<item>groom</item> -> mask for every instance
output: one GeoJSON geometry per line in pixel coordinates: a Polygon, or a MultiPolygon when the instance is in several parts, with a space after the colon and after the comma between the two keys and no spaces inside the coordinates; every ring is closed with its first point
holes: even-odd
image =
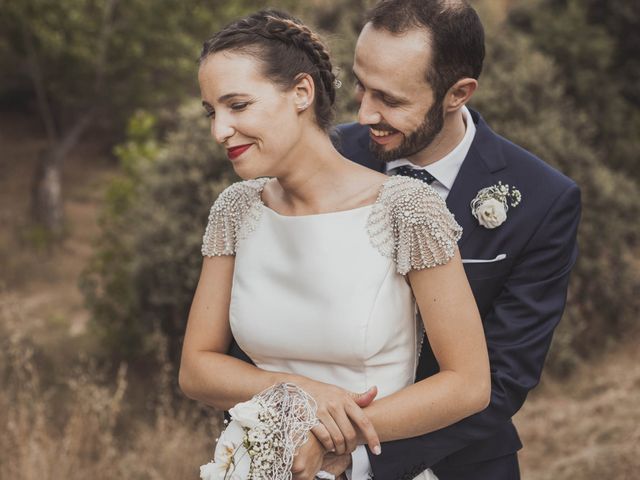
{"type": "MultiPolygon", "coordinates": [[[[476,89],[484,57],[484,29],[475,11],[463,0],[383,0],[370,11],[357,43],[353,67],[360,104],[358,124],[341,125],[337,130],[342,153],[356,162],[382,172],[415,176],[433,185],[464,229],[459,245],[466,273],[483,320],[491,363],[492,393],[489,408],[452,426],[419,437],[382,444],[382,456],[369,455],[373,476],[379,480],[410,479],[429,466],[441,480],[511,480],[520,478],[517,454],[522,445],[511,419],[521,407],[529,391],[538,383],[554,330],[564,311],[569,275],[577,256],[576,235],[580,213],[580,192],[575,183],[528,152],[494,133],[478,113],[465,107],[476,89]]],[[[424,342],[416,381],[431,375],[439,370],[428,342],[424,342]]]]}

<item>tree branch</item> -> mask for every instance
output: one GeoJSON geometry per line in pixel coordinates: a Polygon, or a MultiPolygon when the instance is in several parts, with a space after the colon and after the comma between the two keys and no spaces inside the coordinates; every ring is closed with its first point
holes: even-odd
{"type": "MultiPolygon", "coordinates": [[[[95,68],[94,86],[95,96],[100,98],[105,81],[109,42],[113,28],[113,15],[118,0],[108,0],[104,7],[102,19],[102,25],[96,49],[97,53],[95,68]]],[[[55,150],[55,160],[59,165],[78,142],[81,137],[94,120],[98,107],[92,107],[79,118],[68,132],[66,132],[62,140],[55,150]]]]}
{"type": "Polygon", "coordinates": [[[47,97],[45,86],[44,78],[33,39],[23,18],[21,22],[21,30],[25,48],[27,55],[27,61],[29,73],[36,94],[38,109],[44,124],[48,140],[51,146],[55,145],[58,139],[58,134],[50,104],[47,97]]]}
{"type": "Polygon", "coordinates": [[[100,94],[104,84],[106,69],[109,43],[113,28],[113,16],[118,0],[108,0],[104,6],[102,26],[98,40],[97,51],[96,67],[94,83],[94,89],[96,94],[100,94]]]}

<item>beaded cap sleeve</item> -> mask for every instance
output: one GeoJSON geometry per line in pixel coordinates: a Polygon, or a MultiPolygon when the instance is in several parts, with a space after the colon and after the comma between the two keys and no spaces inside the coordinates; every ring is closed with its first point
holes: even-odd
{"type": "Polygon", "coordinates": [[[239,241],[245,238],[253,231],[259,220],[262,212],[262,206],[261,193],[268,179],[263,178],[234,183],[225,189],[216,200],[211,208],[201,250],[203,256],[212,256],[235,255],[239,241]]]}
{"type": "Polygon", "coordinates": [[[409,271],[433,267],[447,263],[454,256],[457,243],[462,233],[462,229],[447,208],[445,202],[431,186],[417,179],[395,175],[385,182],[373,207],[367,223],[367,230],[372,244],[383,256],[395,259],[397,272],[405,276],[409,271]]]}

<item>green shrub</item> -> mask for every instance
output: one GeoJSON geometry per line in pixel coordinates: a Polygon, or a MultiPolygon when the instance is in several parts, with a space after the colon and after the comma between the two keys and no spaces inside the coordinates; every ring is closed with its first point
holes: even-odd
{"type": "Polygon", "coordinates": [[[102,235],[98,242],[97,252],[83,277],[83,288],[93,315],[93,326],[104,342],[105,352],[116,358],[146,357],[156,346],[147,340],[156,329],[164,332],[170,341],[169,348],[171,357],[176,360],[191,300],[198,276],[201,259],[199,251],[209,208],[221,190],[231,181],[233,174],[224,153],[213,145],[199,102],[190,102],[177,112],[176,127],[161,147],[154,140],[153,123],[148,116],[135,116],[130,126],[128,142],[117,148],[116,152],[124,166],[122,175],[113,181],[108,193],[102,219],[102,235]]]}

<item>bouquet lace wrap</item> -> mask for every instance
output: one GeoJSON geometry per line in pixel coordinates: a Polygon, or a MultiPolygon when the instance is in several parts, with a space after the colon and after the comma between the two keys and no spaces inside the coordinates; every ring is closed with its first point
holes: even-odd
{"type": "Polygon", "coordinates": [[[271,419],[276,423],[277,427],[274,433],[277,439],[278,449],[277,456],[279,460],[273,464],[269,475],[263,478],[278,480],[291,478],[291,469],[293,462],[293,458],[298,448],[306,442],[310,431],[318,422],[316,417],[317,407],[315,400],[302,389],[293,384],[279,384],[258,394],[255,398],[258,403],[266,406],[271,419]]]}
{"type": "Polygon", "coordinates": [[[291,469],[296,452],[308,439],[309,432],[318,422],[316,417],[317,407],[315,400],[301,388],[291,383],[282,383],[273,386],[254,396],[251,400],[239,404],[229,410],[232,420],[222,433],[215,450],[215,461],[201,467],[201,478],[205,480],[288,480],[292,478],[291,469]]]}

